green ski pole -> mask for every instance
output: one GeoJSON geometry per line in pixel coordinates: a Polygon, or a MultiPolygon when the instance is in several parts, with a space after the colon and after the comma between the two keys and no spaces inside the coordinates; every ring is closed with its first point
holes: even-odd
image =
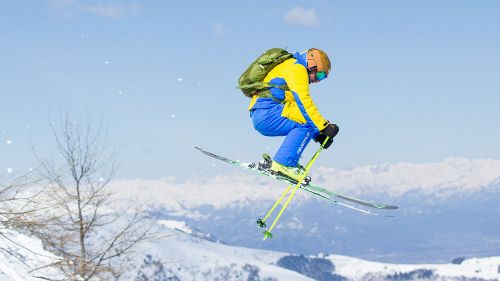
{"type": "MultiPolygon", "coordinates": [[[[302,182],[308,174],[312,166],[318,157],[320,152],[322,151],[323,147],[326,143],[328,141],[329,137],[327,137],[322,144],[313,157],[306,166],[306,170],[304,176],[298,182],[295,186],[284,205],[281,209],[277,216],[274,220],[271,226],[268,230],[264,231],[264,239],[265,241],[268,237],[272,238],[272,234],[271,232],[277,223],[279,219],[293,197],[298,188],[302,185],[302,182]]],[[[281,196],[284,197],[284,194],[288,193],[288,187],[285,193],[281,196]]],[[[271,211],[276,207],[279,202],[277,202],[271,211]]],[[[278,199],[281,201],[282,199],[283,198],[278,199]]]]}
{"type": "Polygon", "coordinates": [[[273,212],[280,203],[285,196],[290,190],[293,186],[294,185],[289,185],[282,194],[271,209],[266,215],[263,219],[258,219],[257,221],[257,225],[258,223],[259,227],[266,227],[265,221],[267,220],[267,219],[273,212]]]}
{"type": "MultiPolygon", "coordinates": [[[[266,223],[265,223],[268,217],[273,213],[276,208],[281,202],[285,196],[290,190],[294,185],[292,184],[290,184],[285,190],[268,213],[266,215],[263,219],[258,219],[257,221],[257,225],[258,223],[259,227],[266,227],[266,223]]],[[[306,164],[306,167],[313,161],[314,157],[306,164]]],[[[306,175],[307,177],[307,172],[306,175]]]]}

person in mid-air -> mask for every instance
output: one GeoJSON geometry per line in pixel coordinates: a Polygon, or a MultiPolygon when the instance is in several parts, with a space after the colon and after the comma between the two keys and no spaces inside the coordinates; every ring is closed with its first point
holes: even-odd
{"type": "Polygon", "coordinates": [[[322,81],[330,75],[331,63],[325,52],[319,49],[312,48],[301,53],[297,52],[282,62],[273,67],[265,77],[263,83],[271,86],[253,93],[251,102],[248,108],[255,129],[264,136],[287,136],[272,160],[271,170],[284,175],[298,181],[303,178],[305,171],[299,163],[300,156],[312,138],[321,145],[329,137],[323,148],[328,149],[339,130],[337,125],[331,123],[320,114],[310,95],[309,84],[322,81]]]}

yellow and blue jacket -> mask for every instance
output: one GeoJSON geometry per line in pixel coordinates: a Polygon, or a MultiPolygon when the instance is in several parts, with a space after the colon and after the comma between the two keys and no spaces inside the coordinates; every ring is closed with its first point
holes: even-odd
{"type": "Polygon", "coordinates": [[[287,60],[273,68],[264,79],[264,83],[278,86],[272,87],[268,90],[272,94],[272,98],[267,97],[260,95],[255,95],[252,99],[247,110],[262,108],[269,108],[278,101],[284,104],[283,110],[281,114],[284,117],[302,124],[308,123],[314,129],[318,131],[322,130],[328,125],[328,121],[320,114],[309,93],[309,78],[306,66],[307,64],[306,57],[306,53],[301,54],[297,52],[294,57],[287,60]],[[282,89],[287,87],[289,90],[282,89]]]}

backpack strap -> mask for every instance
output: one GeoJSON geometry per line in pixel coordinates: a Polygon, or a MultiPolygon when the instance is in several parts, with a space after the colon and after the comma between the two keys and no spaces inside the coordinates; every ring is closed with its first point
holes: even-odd
{"type": "Polygon", "coordinates": [[[260,98],[273,98],[275,102],[280,103],[284,103],[284,100],[281,100],[274,97],[271,93],[270,88],[279,88],[284,91],[289,91],[289,89],[288,85],[279,85],[268,83],[267,82],[267,87],[262,87],[258,89],[258,90],[254,92],[254,95],[256,95],[260,98]]]}

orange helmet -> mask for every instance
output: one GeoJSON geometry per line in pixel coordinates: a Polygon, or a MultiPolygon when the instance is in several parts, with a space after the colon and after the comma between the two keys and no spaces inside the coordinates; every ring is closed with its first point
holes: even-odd
{"type": "Polygon", "coordinates": [[[331,64],[330,60],[325,52],[319,49],[315,48],[312,48],[307,51],[307,56],[308,66],[311,60],[312,61],[311,65],[317,67],[317,71],[320,72],[325,72],[327,76],[328,75],[331,69],[331,64]]]}

